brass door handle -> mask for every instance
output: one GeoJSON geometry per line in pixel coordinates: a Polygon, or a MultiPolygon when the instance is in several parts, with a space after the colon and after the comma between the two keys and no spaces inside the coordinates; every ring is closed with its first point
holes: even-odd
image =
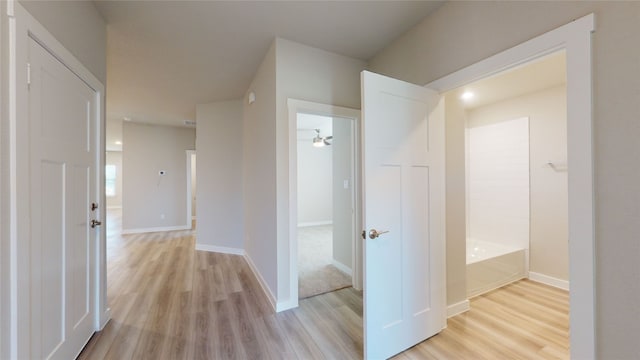
{"type": "Polygon", "coordinates": [[[96,228],[94,227],[98,226],[102,225],[101,221],[95,220],[91,220],[90,224],[91,228],[96,228]]]}
{"type": "Polygon", "coordinates": [[[374,239],[378,238],[380,235],[390,232],[386,230],[380,231],[375,230],[377,229],[371,229],[369,232],[369,237],[370,239],[374,239]]]}

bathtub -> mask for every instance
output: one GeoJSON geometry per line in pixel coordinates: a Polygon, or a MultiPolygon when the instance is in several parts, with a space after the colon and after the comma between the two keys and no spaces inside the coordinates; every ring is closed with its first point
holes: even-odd
{"type": "Polygon", "coordinates": [[[526,277],[526,250],[494,243],[472,239],[467,239],[467,259],[466,264],[467,292],[467,297],[473,297],[500,287],[526,277]]]}

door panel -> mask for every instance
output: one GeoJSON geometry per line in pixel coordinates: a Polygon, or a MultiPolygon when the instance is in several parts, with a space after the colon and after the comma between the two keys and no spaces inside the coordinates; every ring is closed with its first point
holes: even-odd
{"type": "Polygon", "coordinates": [[[96,185],[97,144],[94,140],[97,134],[96,94],[92,89],[34,40],[30,38],[29,59],[31,71],[31,83],[29,87],[29,105],[31,188],[30,206],[31,210],[31,327],[32,331],[31,358],[67,359],[76,357],[93,333],[93,309],[94,299],[93,288],[95,261],[95,233],[90,227],[90,203],[97,200],[96,185]]]}
{"type": "Polygon", "coordinates": [[[368,235],[365,241],[365,286],[364,291],[365,357],[374,359],[387,358],[439,332],[445,325],[443,202],[444,197],[444,127],[439,95],[431,90],[372,73],[362,72],[364,184],[364,223],[368,234],[370,230],[389,231],[372,240],[368,235]]]}

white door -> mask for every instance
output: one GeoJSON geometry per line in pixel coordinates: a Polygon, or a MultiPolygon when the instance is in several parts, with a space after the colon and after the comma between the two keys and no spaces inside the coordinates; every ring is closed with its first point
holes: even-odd
{"type": "Polygon", "coordinates": [[[29,98],[30,164],[31,176],[30,193],[31,223],[30,268],[31,302],[30,306],[31,324],[31,359],[71,359],[76,357],[93,333],[94,310],[95,250],[96,232],[90,225],[91,218],[95,220],[98,210],[90,210],[91,203],[96,201],[97,127],[96,94],[91,88],[34,40],[30,38],[29,51],[30,75],[29,98]]]}
{"type": "Polygon", "coordinates": [[[362,76],[363,155],[364,159],[364,224],[366,236],[364,240],[364,326],[365,359],[384,359],[392,356],[436,334],[445,327],[446,317],[445,301],[444,176],[444,112],[438,93],[428,89],[365,71],[362,76]]]}

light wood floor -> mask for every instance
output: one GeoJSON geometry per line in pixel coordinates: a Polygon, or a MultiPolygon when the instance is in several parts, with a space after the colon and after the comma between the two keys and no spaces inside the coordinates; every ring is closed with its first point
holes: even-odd
{"type": "MultiPolygon", "coordinates": [[[[109,225],[108,256],[108,295],[113,317],[103,331],[95,335],[78,358],[86,359],[362,359],[362,294],[350,288],[302,300],[299,308],[276,314],[270,307],[259,285],[241,256],[194,251],[194,234],[190,231],[121,236],[116,230],[119,219],[115,217],[109,225]]],[[[438,335],[397,356],[397,359],[515,359],[568,358],[568,296],[566,292],[528,281],[522,281],[473,299],[471,311],[448,320],[448,328],[438,335]]]]}

